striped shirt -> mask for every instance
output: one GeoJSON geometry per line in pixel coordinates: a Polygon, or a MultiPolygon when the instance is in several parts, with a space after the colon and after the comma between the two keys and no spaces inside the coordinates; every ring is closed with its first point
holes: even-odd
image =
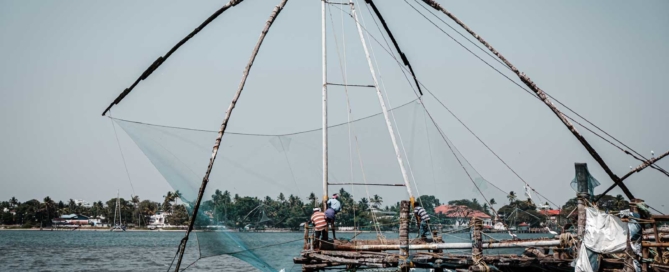
{"type": "Polygon", "coordinates": [[[425,209],[419,206],[416,206],[414,210],[414,214],[418,216],[422,221],[426,221],[430,220],[430,217],[425,210],[425,209]]]}
{"type": "Polygon", "coordinates": [[[316,231],[320,231],[324,230],[327,224],[326,222],[325,215],[324,213],[319,211],[320,212],[314,212],[311,217],[311,222],[313,222],[316,231]]]}

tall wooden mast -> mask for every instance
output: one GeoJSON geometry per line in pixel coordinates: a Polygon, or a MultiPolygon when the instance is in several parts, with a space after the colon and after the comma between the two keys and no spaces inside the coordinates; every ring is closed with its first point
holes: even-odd
{"type": "Polygon", "coordinates": [[[322,130],[323,152],[323,211],[327,210],[328,188],[328,136],[327,113],[327,63],[326,40],[326,0],[321,0],[322,14],[322,38],[321,36],[322,44],[322,130]]]}

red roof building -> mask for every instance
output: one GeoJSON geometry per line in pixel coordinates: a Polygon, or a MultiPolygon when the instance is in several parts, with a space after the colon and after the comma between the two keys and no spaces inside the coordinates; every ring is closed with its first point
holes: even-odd
{"type": "Polygon", "coordinates": [[[548,210],[540,210],[539,212],[544,215],[549,216],[558,216],[560,214],[560,210],[550,210],[546,209],[548,210]]]}

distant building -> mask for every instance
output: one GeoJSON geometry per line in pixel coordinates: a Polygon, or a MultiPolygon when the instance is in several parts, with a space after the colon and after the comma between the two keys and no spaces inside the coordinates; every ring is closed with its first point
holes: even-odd
{"type": "Polygon", "coordinates": [[[527,224],[529,223],[523,222],[519,224],[518,225],[518,231],[527,231],[529,230],[529,226],[531,225],[527,224]]]}
{"type": "Polygon", "coordinates": [[[89,219],[89,217],[82,215],[74,214],[70,214],[68,215],[62,215],[58,218],[51,219],[54,226],[75,226],[88,225],[90,224],[89,219]]]}
{"type": "Polygon", "coordinates": [[[546,223],[550,226],[557,226],[558,224],[558,218],[560,214],[560,210],[553,210],[547,209],[543,209],[538,212],[546,216],[546,223]]]}
{"type": "Polygon", "coordinates": [[[74,201],[76,205],[79,205],[80,204],[85,207],[92,207],[92,205],[88,202],[82,199],[75,199],[74,201]]]}
{"type": "Polygon", "coordinates": [[[462,228],[467,227],[471,218],[476,217],[482,219],[483,221],[484,228],[493,228],[492,218],[487,214],[481,211],[475,210],[463,205],[442,205],[434,208],[434,212],[443,216],[450,220],[453,224],[452,226],[455,228],[462,228]]]}
{"type": "Polygon", "coordinates": [[[148,227],[164,227],[169,224],[167,224],[166,219],[166,217],[172,214],[168,213],[162,212],[158,212],[155,214],[150,216],[149,218],[149,222],[148,227]]]}
{"type": "Polygon", "coordinates": [[[89,224],[91,224],[96,227],[101,227],[105,225],[102,222],[106,219],[105,217],[100,215],[101,216],[97,216],[94,218],[89,218],[89,224]]]}

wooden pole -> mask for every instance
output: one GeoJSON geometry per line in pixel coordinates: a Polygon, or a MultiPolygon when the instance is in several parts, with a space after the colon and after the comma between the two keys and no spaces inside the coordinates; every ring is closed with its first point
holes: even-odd
{"type": "Polygon", "coordinates": [[[472,30],[455,16],[434,0],[422,0],[428,5],[437,10],[442,12],[453,20],[481,43],[508,66],[521,80],[529,88],[544,102],[573,134],[577,139],[604,170],[614,183],[621,187],[626,196],[630,199],[634,199],[633,195],[618,176],[614,174],[598,153],[594,149],[577,130],[566,117],[557,108],[548,98],[544,91],[537,86],[526,74],[520,71],[486,41],[472,30]]]}
{"type": "Polygon", "coordinates": [[[353,2],[350,0],[349,4],[351,8],[352,12],[351,12],[357,27],[360,38],[367,60],[368,64],[374,83],[377,94],[382,110],[386,123],[387,128],[395,151],[396,156],[403,178],[412,206],[414,199],[406,169],[405,169],[401,153],[396,140],[394,131],[388,113],[388,111],[385,104],[385,100],[379,87],[379,84],[375,73],[373,64],[368,50],[366,44],[361,25],[358,19],[353,2]]]}
{"type": "Polygon", "coordinates": [[[327,110],[327,62],[326,39],[326,0],[321,0],[322,16],[322,33],[321,37],[322,45],[322,130],[323,160],[323,211],[327,210],[328,190],[328,133],[327,110]]]}
{"type": "Polygon", "coordinates": [[[243,73],[243,76],[236,92],[227,110],[214,144],[211,158],[198,193],[198,196],[192,213],[192,217],[187,231],[179,247],[179,256],[175,271],[179,271],[182,260],[190,232],[192,232],[203,196],[217,155],[220,144],[232,112],[241,94],[248,76],[250,72],[251,68],[266,35],[274,21],[286,4],[288,0],[282,0],[279,5],[274,8],[253,50],[249,61],[243,73]]]}
{"type": "Polygon", "coordinates": [[[409,233],[410,211],[410,202],[405,200],[400,202],[399,235],[399,245],[400,257],[405,261],[409,254],[409,233]]]}
{"type": "MultiPolygon", "coordinates": [[[[668,155],[669,155],[669,151],[668,151],[659,156],[645,161],[640,165],[633,169],[622,177],[620,178],[622,182],[633,174],[639,172],[648,167],[654,165],[655,162],[660,160],[668,155]]],[[[601,194],[599,198],[595,200],[595,202],[597,201],[611,190],[615,188],[618,185],[614,183],[601,194]]]]}
{"type": "Polygon", "coordinates": [[[120,94],[119,94],[115,100],[111,102],[109,106],[103,111],[102,116],[105,116],[108,111],[115,105],[119,104],[139,83],[140,81],[145,80],[161,65],[175,52],[184,44],[197,34],[220,15],[231,7],[233,7],[242,2],[244,0],[231,0],[221,8],[215,12],[203,22],[188,35],[171,48],[164,56],[161,56],[152,63],[136,80],[131,86],[127,88],[120,94]]]}
{"type": "MultiPolygon", "coordinates": [[[[482,219],[476,217],[472,217],[470,221],[471,233],[472,245],[471,243],[473,265],[470,270],[475,269],[473,270],[479,269],[487,265],[483,261],[483,245],[481,232],[483,227],[483,223],[482,219]]],[[[487,271],[486,269],[481,271],[487,271]]]]}
{"type": "Polygon", "coordinates": [[[586,200],[590,197],[589,191],[588,172],[586,163],[575,163],[576,178],[578,191],[577,196],[578,219],[577,232],[578,237],[582,240],[584,235],[585,230],[586,218],[586,208],[585,204],[586,200]]]}

